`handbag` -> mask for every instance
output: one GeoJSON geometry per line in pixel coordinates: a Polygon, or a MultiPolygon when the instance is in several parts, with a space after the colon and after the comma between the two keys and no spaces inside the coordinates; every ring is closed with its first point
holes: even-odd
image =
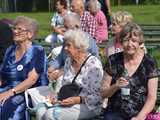
{"type": "Polygon", "coordinates": [[[75,96],[78,96],[82,89],[82,88],[75,83],[75,81],[82,68],[85,64],[88,59],[91,55],[89,55],[86,59],[81,66],[79,70],[75,76],[72,81],[72,83],[64,85],[60,88],[58,95],[58,100],[60,100],[60,101],[67,98],[75,96]]]}

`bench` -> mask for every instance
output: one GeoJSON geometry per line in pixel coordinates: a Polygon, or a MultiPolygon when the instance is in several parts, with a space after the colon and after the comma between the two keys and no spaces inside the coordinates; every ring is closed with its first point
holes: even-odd
{"type": "Polygon", "coordinates": [[[140,25],[144,33],[144,37],[147,38],[160,38],[160,25],[158,24],[159,25],[153,24],[146,24],[148,25],[144,24],[142,24],[140,25]]]}

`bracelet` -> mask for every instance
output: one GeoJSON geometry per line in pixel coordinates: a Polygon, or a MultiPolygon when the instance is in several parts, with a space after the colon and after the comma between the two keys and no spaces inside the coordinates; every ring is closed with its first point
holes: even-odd
{"type": "Polygon", "coordinates": [[[12,88],[11,91],[12,91],[15,96],[16,94],[16,92],[14,88],[12,88]]]}

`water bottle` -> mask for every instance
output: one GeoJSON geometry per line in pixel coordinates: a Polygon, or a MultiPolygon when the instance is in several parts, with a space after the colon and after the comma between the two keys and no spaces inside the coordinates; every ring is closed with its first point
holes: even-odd
{"type": "Polygon", "coordinates": [[[61,111],[61,108],[59,103],[57,103],[54,105],[53,116],[56,120],[59,120],[60,115],[61,111]]]}
{"type": "MultiPolygon", "coordinates": [[[[129,84],[126,86],[121,88],[121,94],[123,98],[131,96],[130,95],[130,88],[129,84]]],[[[127,80],[129,81],[129,75],[127,70],[125,69],[123,73],[122,72],[122,77],[123,77],[127,80]]]]}

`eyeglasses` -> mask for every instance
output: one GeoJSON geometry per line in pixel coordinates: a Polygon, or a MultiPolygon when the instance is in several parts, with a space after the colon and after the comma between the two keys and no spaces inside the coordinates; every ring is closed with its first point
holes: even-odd
{"type": "Polygon", "coordinates": [[[15,31],[20,32],[18,33],[29,31],[29,30],[21,28],[22,27],[17,27],[13,26],[12,29],[15,31]]]}

